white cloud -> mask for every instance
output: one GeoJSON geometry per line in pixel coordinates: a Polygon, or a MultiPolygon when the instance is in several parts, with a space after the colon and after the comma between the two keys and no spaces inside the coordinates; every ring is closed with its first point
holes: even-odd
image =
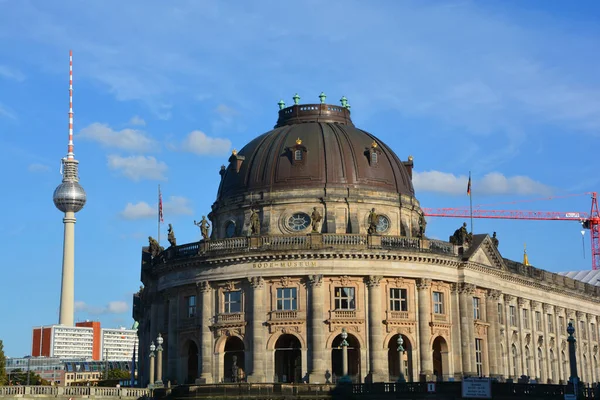
{"type": "Polygon", "coordinates": [[[220,138],[213,138],[198,130],[194,130],[184,140],[181,146],[182,150],[200,155],[224,155],[228,153],[231,147],[231,140],[220,138]]]}
{"type": "Polygon", "coordinates": [[[124,157],[117,155],[109,155],[107,158],[108,167],[113,170],[117,170],[123,176],[134,181],[139,181],[143,179],[158,180],[166,180],[165,176],[168,166],[163,161],[158,161],[155,157],[149,156],[132,156],[124,157]]]}
{"type": "Polygon", "coordinates": [[[101,144],[102,146],[116,148],[129,151],[140,152],[149,152],[157,149],[157,142],[151,138],[143,131],[129,128],[118,131],[112,129],[107,124],[97,123],[94,123],[82,129],[79,133],[78,137],[84,139],[92,140],[101,144]]]}
{"type": "Polygon", "coordinates": [[[145,120],[140,117],[136,115],[137,116],[133,116],[129,122],[129,124],[134,125],[145,126],[146,124],[145,120]]]}
{"type": "MultiPolygon", "coordinates": [[[[472,178],[472,190],[473,194],[482,195],[532,195],[536,194],[545,195],[553,194],[553,188],[540,182],[534,180],[526,176],[520,176],[506,177],[502,174],[497,172],[492,172],[487,174],[480,179],[472,178]]],[[[434,192],[455,195],[466,195],[468,180],[468,176],[464,175],[457,176],[451,173],[437,171],[415,172],[413,174],[413,182],[416,192],[434,192]]]]}
{"type": "MultiPolygon", "coordinates": [[[[147,202],[142,201],[137,203],[128,203],[125,208],[120,214],[122,218],[129,220],[147,219],[152,218],[157,218],[158,214],[158,206],[157,202],[154,206],[150,206],[147,202]]],[[[193,213],[190,200],[181,196],[170,196],[167,201],[163,201],[163,212],[164,218],[169,218],[170,216],[183,215],[192,215],[193,213]]]]}
{"type": "Polygon", "coordinates": [[[7,79],[14,80],[20,82],[25,80],[25,75],[20,71],[9,67],[4,65],[0,65],[0,77],[7,79]]]}
{"type": "Polygon", "coordinates": [[[46,165],[39,163],[33,163],[28,166],[28,170],[31,172],[44,172],[48,171],[49,167],[46,165]]]}
{"type": "Polygon", "coordinates": [[[113,301],[109,302],[106,306],[93,306],[89,305],[82,301],[75,301],[74,306],[75,312],[83,312],[94,315],[107,314],[121,314],[126,313],[130,311],[130,307],[127,302],[123,301],[113,301]]]}

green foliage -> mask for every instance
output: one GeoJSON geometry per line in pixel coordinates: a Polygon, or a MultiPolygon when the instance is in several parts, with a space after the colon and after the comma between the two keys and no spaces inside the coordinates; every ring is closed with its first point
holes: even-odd
{"type": "Polygon", "coordinates": [[[4,353],[3,344],[2,340],[0,340],[0,385],[6,385],[8,381],[7,382],[6,370],[5,365],[6,367],[6,358],[4,353]]]}
{"type": "MultiPolygon", "coordinates": [[[[10,385],[27,385],[27,371],[23,371],[20,369],[16,369],[11,372],[10,377],[10,385]]],[[[42,378],[37,374],[32,371],[29,371],[29,385],[50,385],[50,382],[42,378]]]]}
{"type": "Polygon", "coordinates": [[[108,380],[119,380],[130,379],[131,375],[130,371],[123,370],[117,369],[113,369],[108,371],[108,380]]]}

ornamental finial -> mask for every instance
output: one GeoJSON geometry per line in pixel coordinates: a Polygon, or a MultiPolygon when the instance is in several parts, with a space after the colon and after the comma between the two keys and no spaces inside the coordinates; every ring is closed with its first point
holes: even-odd
{"type": "Polygon", "coordinates": [[[277,103],[278,105],[280,110],[284,109],[285,107],[285,103],[283,99],[282,99],[277,103]]]}
{"type": "Polygon", "coordinates": [[[373,141],[371,145],[373,149],[374,148],[377,148],[378,146],[377,142],[375,141],[373,141]]]}
{"type": "Polygon", "coordinates": [[[346,97],[344,96],[342,96],[342,98],[340,100],[342,107],[347,107],[348,102],[346,97]]]}
{"type": "Polygon", "coordinates": [[[233,156],[237,155],[237,150],[235,149],[232,150],[232,155],[235,155],[233,156]]]}
{"type": "Polygon", "coordinates": [[[326,96],[324,92],[321,92],[319,96],[320,102],[322,104],[324,104],[326,99],[326,96]]]}
{"type": "Polygon", "coordinates": [[[297,145],[301,145],[302,144],[302,140],[299,138],[297,138],[296,143],[297,145]]]}
{"type": "Polygon", "coordinates": [[[294,104],[297,105],[299,104],[300,97],[297,92],[293,97],[294,104]]]}

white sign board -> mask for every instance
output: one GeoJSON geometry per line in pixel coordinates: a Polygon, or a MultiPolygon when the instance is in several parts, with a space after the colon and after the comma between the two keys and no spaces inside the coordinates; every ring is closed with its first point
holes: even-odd
{"type": "Polygon", "coordinates": [[[491,399],[491,379],[487,378],[467,378],[462,380],[462,398],[468,398],[491,399]]]}

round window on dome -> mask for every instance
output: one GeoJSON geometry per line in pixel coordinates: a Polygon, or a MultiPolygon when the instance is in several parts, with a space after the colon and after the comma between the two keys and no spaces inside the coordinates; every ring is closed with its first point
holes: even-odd
{"type": "Polygon", "coordinates": [[[311,224],[311,220],[310,216],[304,213],[295,213],[289,217],[287,223],[287,227],[293,231],[301,231],[305,229],[311,224]]]}
{"type": "Polygon", "coordinates": [[[234,221],[229,221],[226,225],[225,231],[226,235],[227,238],[231,238],[234,237],[236,230],[236,225],[234,221]]]}
{"type": "Polygon", "coordinates": [[[378,223],[376,229],[378,233],[383,233],[388,231],[390,227],[390,221],[388,217],[384,215],[379,215],[379,218],[378,223]]]}

